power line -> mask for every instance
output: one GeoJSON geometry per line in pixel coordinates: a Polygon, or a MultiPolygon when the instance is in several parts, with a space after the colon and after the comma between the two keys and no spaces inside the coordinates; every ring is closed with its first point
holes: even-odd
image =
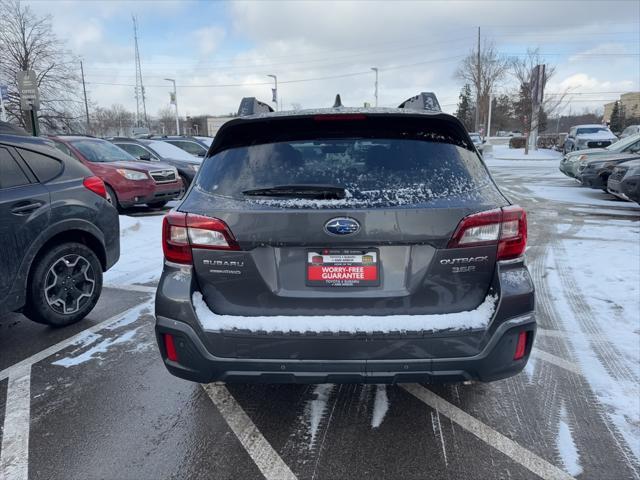
{"type": "MultiPolygon", "coordinates": [[[[366,75],[371,75],[370,69],[366,71],[356,72],[336,75],[279,81],[282,84],[290,84],[351,77],[366,75]]],[[[239,87],[258,86],[271,85],[271,82],[246,82],[242,83],[214,84],[188,85],[179,85],[180,88],[216,88],[239,87]]],[[[463,54],[458,56],[450,56],[437,59],[429,60],[402,65],[380,68],[380,71],[387,71],[417,66],[432,63],[456,60],[465,56],[463,54]]],[[[93,85],[124,86],[136,86],[128,83],[94,82],[87,82],[88,84],[93,85]]],[[[160,87],[165,88],[167,85],[147,85],[147,87],[160,87]]]]}

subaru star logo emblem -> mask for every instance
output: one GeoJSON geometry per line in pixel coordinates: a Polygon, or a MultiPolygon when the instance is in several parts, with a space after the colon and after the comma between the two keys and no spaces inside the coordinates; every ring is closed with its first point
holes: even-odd
{"type": "Polygon", "coordinates": [[[360,229],[360,224],[354,219],[346,217],[341,217],[337,218],[334,218],[325,223],[324,229],[328,234],[337,236],[353,234],[357,233],[360,229]]]}

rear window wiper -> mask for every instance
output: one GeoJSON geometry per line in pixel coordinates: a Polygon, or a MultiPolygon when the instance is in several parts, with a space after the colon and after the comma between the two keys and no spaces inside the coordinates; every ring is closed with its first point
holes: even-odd
{"type": "Polygon", "coordinates": [[[325,199],[344,199],[347,195],[346,188],[332,185],[310,184],[292,184],[290,185],[280,185],[246,190],[242,192],[245,196],[287,197],[292,198],[325,199]]]}

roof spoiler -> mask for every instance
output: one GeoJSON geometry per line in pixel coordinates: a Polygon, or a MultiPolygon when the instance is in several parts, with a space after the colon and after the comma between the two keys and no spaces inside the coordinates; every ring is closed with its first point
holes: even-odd
{"type": "Polygon", "coordinates": [[[434,93],[432,92],[423,92],[419,94],[406,100],[397,107],[403,109],[419,110],[423,110],[437,112],[441,112],[440,105],[434,93]]]}
{"type": "Polygon", "coordinates": [[[238,116],[244,116],[256,114],[274,112],[273,108],[267,104],[258,100],[254,97],[245,97],[241,100],[238,112],[238,116]]]}

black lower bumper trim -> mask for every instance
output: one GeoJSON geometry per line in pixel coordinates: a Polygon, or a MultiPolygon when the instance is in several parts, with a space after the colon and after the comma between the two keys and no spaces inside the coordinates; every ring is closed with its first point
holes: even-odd
{"type": "Polygon", "coordinates": [[[378,360],[316,360],[219,358],[210,354],[193,329],[185,323],[157,316],[156,334],[165,365],[172,374],[185,379],[202,383],[217,381],[232,383],[346,383],[452,383],[470,380],[491,381],[513,376],[521,371],[526,364],[532,347],[536,326],[534,313],[507,320],[499,326],[481,353],[470,357],[378,360]],[[519,332],[529,331],[525,356],[518,361],[513,360],[519,332]],[[167,333],[173,335],[178,357],[178,362],[168,360],[162,338],[167,333]]]}

